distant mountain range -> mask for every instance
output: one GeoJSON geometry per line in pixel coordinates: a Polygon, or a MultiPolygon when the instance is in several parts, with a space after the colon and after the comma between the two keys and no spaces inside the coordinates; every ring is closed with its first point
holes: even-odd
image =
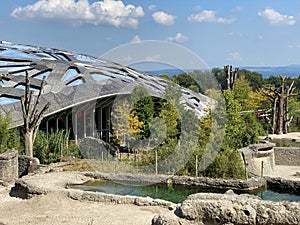
{"type": "Polygon", "coordinates": [[[250,71],[255,72],[262,74],[264,78],[271,76],[284,75],[288,77],[299,77],[300,75],[300,65],[289,65],[287,66],[269,67],[240,67],[240,69],[246,69],[250,71]]]}
{"type": "Polygon", "coordinates": [[[151,75],[155,75],[155,76],[167,74],[170,77],[174,77],[172,76],[176,75],[192,71],[194,71],[194,69],[180,70],[182,69],[162,69],[164,70],[160,70],[144,71],[147,73],[151,75]]]}
{"type": "MultiPolygon", "coordinates": [[[[264,78],[266,78],[270,76],[285,75],[289,77],[299,77],[300,75],[300,65],[288,65],[288,66],[268,67],[263,67],[243,66],[239,67],[240,69],[244,69],[262,74],[264,78]]],[[[145,71],[149,74],[154,75],[159,75],[166,74],[172,77],[172,76],[187,72],[193,71],[193,69],[188,69],[184,70],[178,69],[165,69],[161,70],[145,71]]]]}

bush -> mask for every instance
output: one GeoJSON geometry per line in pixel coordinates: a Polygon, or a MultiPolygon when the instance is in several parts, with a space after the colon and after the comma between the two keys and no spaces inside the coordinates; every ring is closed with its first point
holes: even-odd
{"type": "Polygon", "coordinates": [[[61,130],[57,130],[59,131],[51,131],[48,135],[44,132],[39,130],[33,147],[34,156],[40,159],[41,163],[50,164],[48,163],[57,162],[61,157],[65,156],[69,156],[80,157],[78,145],[74,144],[74,143],[69,145],[69,131],[61,130]]]}
{"type": "Polygon", "coordinates": [[[19,150],[20,146],[20,137],[17,131],[17,129],[9,129],[10,120],[10,116],[9,115],[5,117],[2,116],[1,111],[0,114],[0,153],[2,153],[8,150],[13,149],[19,150]]]}
{"type": "Polygon", "coordinates": [[[216,157],[215,161],[210,165],[204,173],[205,176],[217,178],[234,179],[244,179],[245,177],[244,169],[243,164],[241,157],[237,151],[228,147],[225,147],[216,157]]]}

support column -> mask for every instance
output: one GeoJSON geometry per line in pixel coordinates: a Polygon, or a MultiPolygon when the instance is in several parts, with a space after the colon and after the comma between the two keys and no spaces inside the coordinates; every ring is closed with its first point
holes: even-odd
{"type": "Polygon", "coordinates": [[[84,110],[83,113],[83,129],[84,129],[83,133],[83,137],[86,138],[86,110],[84,110]]]}
{"type": "Polygon", "coordinates": [[[77,126],[77,116],[78,112],[76,112],[74,118],[74,134],[75,142],[77,145],[77,140],[78,136],[77,131],[78,127],[77,126]]]}

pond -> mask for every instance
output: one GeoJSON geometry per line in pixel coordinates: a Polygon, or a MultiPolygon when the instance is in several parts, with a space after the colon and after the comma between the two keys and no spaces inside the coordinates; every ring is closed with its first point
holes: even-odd
{"type": "MultiPolygon", "coordinates": [[[[83,184],[79,185],[74,185],[70,187],[74,189],[78,189],[86,191],[90,191],[101,192],[109,194],[124,195],[139,196],[144,197],[148,196],[155,199],[162,199],[176,203],[180,203],[186,199],[188,195],[201,192],[202,193],[225,193],[227,190],[214,189],[210,188],[205,188],[193,186],[180,185],[154,184],[144,185],[140,185],[133,183],[119,182],[100,180],[96,181],[89,181],[83,184]]],[[[300,195],[291,194],[287,193],[280,193],[270,190],[264,189],[255,191],[249,192],[234,191],[237,193],[249,193],[260,197],[265,200],[277,201],[281,201],[283,200],[300,202],[300,195]]]]}

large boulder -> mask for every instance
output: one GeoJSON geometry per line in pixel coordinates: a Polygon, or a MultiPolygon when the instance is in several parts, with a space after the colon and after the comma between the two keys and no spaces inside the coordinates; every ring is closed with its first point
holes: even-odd
{"type": "Polygon", "coordinates": [[[11,150],[13,151],[8,151],[2,154],[0,154],[0,185],[8,185],[14,183],[14,182],[18,177],[18,152],[15,150],[11,150]]]}
{"type": "MultiPolygon", "coordinates": [[[[263,225],[263,224],[286,225],[300,225],[300,203],[296,202],[289,202],[285,201],[279,202],[275,202],[262,200],[258,197],[247,194],[238,195],[229,190],[226,194],[201,193],[190,195],[178,208],[176,213],[178,217],[177,220],[182,224],[205,224],[209,225],[228,224],[242,225],[251,224],[263,225]]],[[[158,216],[153,219],[152,225],[170,225],[174,224],[174,217],[168,221],[162,218],[158,219],[158,216]]]]}

